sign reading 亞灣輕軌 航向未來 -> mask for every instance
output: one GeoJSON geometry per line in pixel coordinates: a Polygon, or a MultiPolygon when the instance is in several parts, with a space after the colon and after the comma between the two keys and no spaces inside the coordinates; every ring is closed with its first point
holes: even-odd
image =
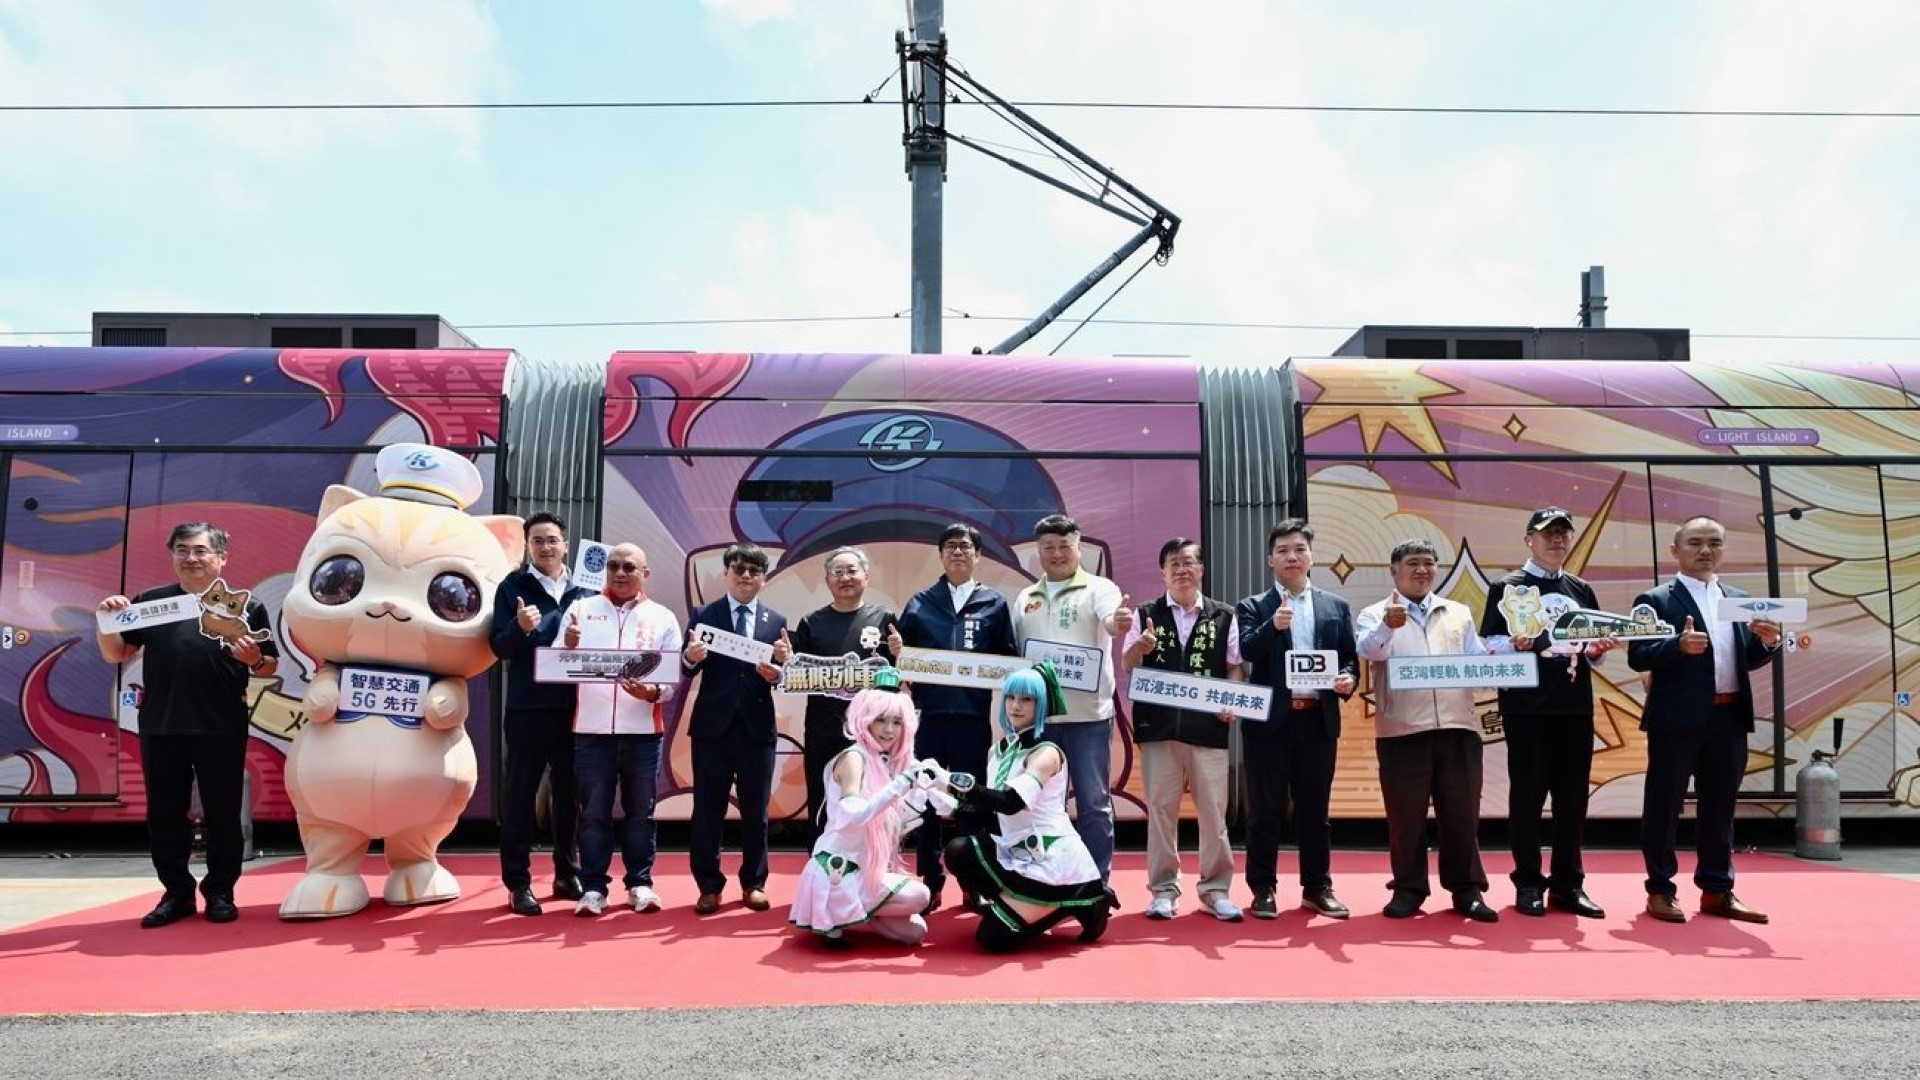
{"type": "Polygon", "coordinates": [[[1539,685],[1538,661],[1532,653],[1493,655],[1435,655],[1390,657],[1386,662],[1388,688],[1392,690],[1428,689],[1534,688],[1539,685]]]}

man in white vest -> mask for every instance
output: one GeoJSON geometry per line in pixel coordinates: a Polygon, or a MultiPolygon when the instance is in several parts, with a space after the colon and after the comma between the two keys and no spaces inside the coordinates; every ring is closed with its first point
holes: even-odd
{"type": "Polygon", "coordinates": [[[1433,809],[1438,835],[1440,884],[1451,894],[1453,910],[1478,922],[1495,922],[1499,915],[1483,901],[1488,884],[1477,840],[1483,769],[1482,729],[1472,689],[1388,689],[1386,668],[1389,657],[1413,655],[1480,655],[1512,652],[1515,643],[1504,637],[1482,640],[1467,606],[1431,593],[1439,575],[1436,549],[1428,540],[1410,539],[1397,544],[1390,555],[1393,593],[1362,611],[1355,622],[1359,656],[1369,662],[1370,683],[1376,698],[1376,753],[1389,834],[1392,898],[1382,912],[1389,918],[1408,918],[1419,911],[1429,892],[1425,836],[1428,807],[1433,809]]]}

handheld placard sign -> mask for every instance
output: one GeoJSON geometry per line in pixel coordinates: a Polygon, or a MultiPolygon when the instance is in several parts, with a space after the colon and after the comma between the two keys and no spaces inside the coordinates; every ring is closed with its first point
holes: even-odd
{"type": "Polygon", "coordinates": [[[137,628],[160,625],[197,618],[200,612],[198,598],[191,593],[133,604],[116,611],[96,610],[96,620],[101,633],[120,633],[137,628]]]}
{"type": "Polygon", "coordinates": [[[904,679],[914,683],[997,690],[1010,675],[1029,666],[1025,659],[961,651],[908,647],[903,649],[895,664],[904,679]]]}
{"type": "Polygon", "coordinates": [[[1268,686],[1195,675],[1182,672],[1138,666],[1132,671],[1127,689],[1129,700],[1211,713],[1230,712],[1243,720],[1266,721],[1270,714],[1273,690],[1268,686]]]}
{"type": "Polygon", "coordinates": [[[1784,624],[1805,622],[1807,618],[1807,600],[1802,598],[1736,597],[1721,596],[1716,602],[1714,616],[1717,621],[1748,622],[1758,619],[1784,624]]]}
{"type": "Polygon", "coordinates": [[[1638,604],[1626,616],[1593,609],[1575,608],[1558,617],[1551,631],[1553,642],[1584,642],[1609,637],[1622,641],[1666,639],[1676,636],[1676,628],[1661,619],[1650,605],[1638,604]]]}
{"type": "Polygon", "coordinates": [[[1533,653],[1494,655],[1417,655],[1389,657],[1385,663],[1388,688],[1394,690],[1421,689],[1425,690],[1507,688],[1536,688],[1539,684],[1538,661],[1533,653]]]}
{"type": "Polygon", "coordinates": [[[720,628],[703,624],[692,628],[688,636],[690,641],[699,641],[705,643],[711,653],[752,664],[770,663],[773,653],[773,646],[768,643],[742,636],[720,628]]]}
{"type": "Polygon", "coordinates": [[[1088,692],[1098,692],[1104,658],[1099,648],[1091,646],[1083,646],[1030,638],[1023,651],[1024,657],[1031,662],[1052,661],[1059,681],[1063,688],[1088,692]]]}
{"type": "Polygon", "coordinates": [[[660,684],[676,684],[682,678],[679,651],[630,649],[590,649],[555,647],[543,647],[535,650],[535,681],[545,683],[611,682],[629,680],[660,684]]]}
{"type": "Polygon", "coordinates": [[[572,584],[597,591],[605,588],[608,562],[611,549],[609,545],[593,540],[582,539],[577,543],[576,560],[572,575],[572,584]]]}
{"type": "Polygon", "coordinates": [[[1286,653],[1285,664],[1285,686],[1290,691],[1312,691],[1332,689],[1339,673],[1337,652],[1333,650],[1291,650],[1286,653]]]}

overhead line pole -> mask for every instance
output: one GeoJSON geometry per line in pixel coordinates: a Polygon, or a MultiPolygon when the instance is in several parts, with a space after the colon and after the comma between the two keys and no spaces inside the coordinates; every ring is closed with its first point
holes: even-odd
{"type": "Polygon", "coordinates": [[[947,152],[944,124],[946,39],[943,32],[944,0],[908,0],[912,23],[911,38],[897,33],[896,44],[902,63],[903,103],[908,113],[905,140],[906,171],[911,181],[911,351],[920,354],[936,354],[942,351],[943,277],[943,200],[947,152]]]}

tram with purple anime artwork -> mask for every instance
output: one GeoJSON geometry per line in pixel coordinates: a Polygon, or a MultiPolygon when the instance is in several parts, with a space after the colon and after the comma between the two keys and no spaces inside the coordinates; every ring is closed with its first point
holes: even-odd
{"type": "MultiPolygon", "coordinates": [[[[164,582],[166,532],[176,520],[211,519],[234,533],[229,573],[267,602],[287,662],[253,687],[254,749],[248,764],[257,819],[291,819],[278,774],[310,664],[279,628],[277,609],[327,483],[370,484],[372,455],[390,441],[430,441],[472,456],[489,482],[479,512],[563,510],[576,540],[636,541],[650,553],[652,596],[684,615],[717,594],[727,544],[752,540],[775,558],[763,600],[793,618],[827,602],[820,560],[838,544],[862,545],[874,560],[868,600],[896,608],[940,574],[934,540],[948,522],[971,523],[986,539],[980,577],[1009,594],[1036,578],[1033,522],[1060,510],[1079,520],[1088,565],[1143,603],[1162,588],[1155,554],[1169,536],[1197,536],[1207,545],[1207,593],[1230,602],[1267,586],[1265,531],[1279,517],[1307,515],[1316,527],[1314,582],[1362,606],[1386,595],[1392,545],[1415,535],[1435,543],[1447,576],[1438,591],[1480,610],[1488,584],[1522,561],[1526,518],[1548,502],[1571,509],[1580,527],[1570,567],[1595,585],[1604,609],[1624,614],[1635,594],[1673,573],[1666,543],[1681,518],[1709,513],[1730,529],[1725,576],[1756,595],[1806,600],[1781,662],[1755,675],[1758,712],[1742,806],[1749,815],[1791,814],[1793,772],[1846,719],[1839,769],[1849,818],[1920,813],[1920,459],[1920,365],[1738,366],[1707,363],[1304,360],[1228,366],[1173,360],[961,356],[621,353],[571,365],[539,365],[501,351],[0,349],[0,816],[18,822],[139,820],[143,812],[133,714],[139,667],[105,665],[92,646],[92,609],[99,597],[164,582]]],[[[1645,763],[1640,680],[1619,662],[1599,669],[1592,814],[1636,818],[1645,763]]],[[[1348,819],[1380,816],[1369,686],[1346,705],[1333,812],[1348,819]]],[[[783,753],[773,801],[775,818],[803,814],[798,698],[779,702],[783,753]]],[[[468,816],[491,818],[498,707],[479,678],[471,724],[483,779],[468,816]]],[[[663,768],[660,816],[690,811],[690,749],[675,719],[663,768]]],[[[1123,701],[1112,754],[1116,813],[1144,816],[1123,701]]],[[[1505,770],[1488,761],[1484,813],[1505,813],[1505,770]]],[[[1480,700],[1490,759],[1505,752],[1496,700],[1480,700]]]]}

